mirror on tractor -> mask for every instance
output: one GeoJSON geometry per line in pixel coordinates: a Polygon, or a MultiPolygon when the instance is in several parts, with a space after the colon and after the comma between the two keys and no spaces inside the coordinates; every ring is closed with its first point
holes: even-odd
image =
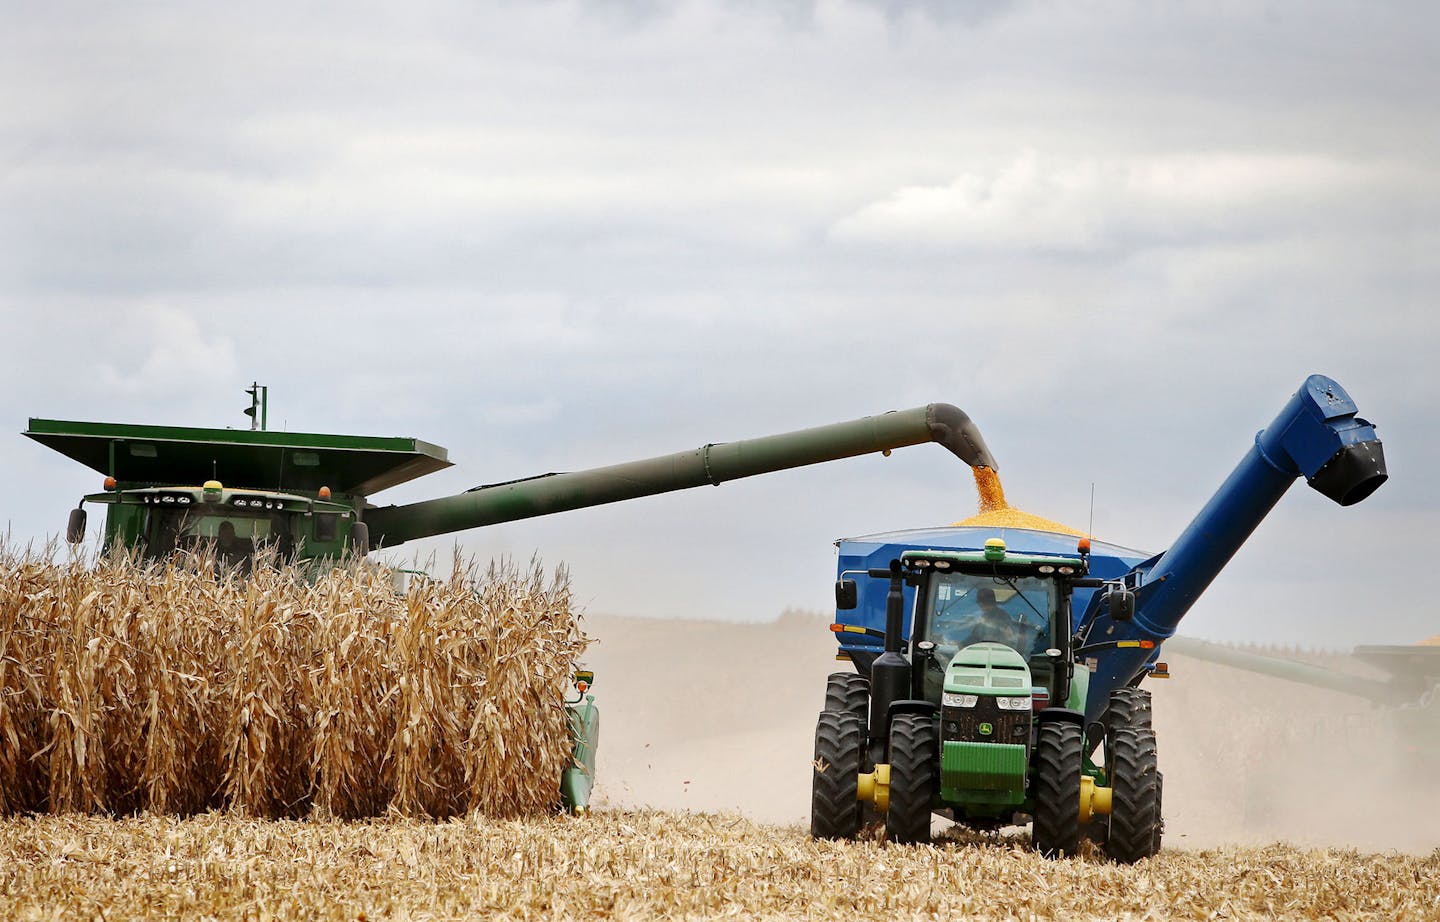
{"type": "Polygon", "coordinates": [[[836,606],[838,610],[854,610],[858,604],[858,594],[856,581],[849,578],[837,580],[835,587],[836,606]]]}
{"type": "Polygon", "coordinates": [[[367,555],[370,548],[368,529],[368,523],[356,521],[352,524],[350,534],[350,545],[355,556],[362,557],[367,555]]]}
{"type": "Polygon", "coordinates": [[[1135,613],[1136,601],[1134,592],[1127,589],[1120,588],[1111,590],[1107,593],[1108,609],[1109,615],[1112,620],[1120,622],[1127,622],[1132,620],[1135,613]]]}
{"type": "Polygon", "coordinates": [[[83,542],[86,533],[87,513],[83,508],[75,508],[70,511],[67,525],[66,536],[67,543],[78,544],[83,542]]]}

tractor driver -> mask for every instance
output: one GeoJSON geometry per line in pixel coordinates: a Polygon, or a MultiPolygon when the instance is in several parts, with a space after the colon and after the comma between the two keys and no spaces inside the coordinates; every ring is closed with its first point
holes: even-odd
{"type": "Polygon", "coordinates": [[[248,572],[251,552],[250,541],[238,537],[233,522],[226,520],[220,523],[217,533],[217,563],[227,568],[239,565],[244,571],[248,572]]]}
{"type": "Polygon", "coordinates": [[[942,640],[957,643],[962,647],[981,642],[998,642],[1027,654],[1030,644],[1023,635],[1023,626],[998,605],[993,588],[986,586],[977,589],[974,594],[977,609],[944,625],[937,625],[942,640]]]}

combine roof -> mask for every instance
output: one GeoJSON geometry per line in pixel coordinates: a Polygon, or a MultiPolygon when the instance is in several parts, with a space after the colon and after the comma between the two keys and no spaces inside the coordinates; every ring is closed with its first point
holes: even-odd
{"type": "Polygon", "coordinates": [[[212,478],[234,487],[316,490],[323,485],[341,493],[369,495],[450,466],[446,449],[417,439],[66,421],[32,418],[23,434],[99,472],[125,483],[161,484],[197,484],[212,478]]]}

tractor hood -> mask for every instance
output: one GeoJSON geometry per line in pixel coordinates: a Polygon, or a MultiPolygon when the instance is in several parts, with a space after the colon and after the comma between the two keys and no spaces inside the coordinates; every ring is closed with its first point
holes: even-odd
{"type": "Polygon", "coordinates": [[[1031,687],[1031,675],[1026,661],[1017,651],[1000,643],[984,642],[964,647],[953,656],[946,670],[943,689],[948,693],[991,694],[1029,694],[1031,687]]]}

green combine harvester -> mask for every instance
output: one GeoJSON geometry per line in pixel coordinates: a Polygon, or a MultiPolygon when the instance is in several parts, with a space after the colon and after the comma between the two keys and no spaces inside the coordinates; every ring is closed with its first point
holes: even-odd
{"type": "Polygon", "coordinates": [[[1371,702],[1390,726],[1400,744],[1399,760],[1404,780],[1419,787],[1433,787],[1440,772],[1440,635],[1412,645],[1359,645],[1352,650],[1351,658],[1385,675],[1378,678],[1179,635],[1168,642],[1168,651],[1200,660],[1301,685],[1344,694],[1371,702]]]}
{"type": "MultiPolygon", "coordinates": [[[[284,561],[324,561],[396,547],[410,540],[695,487],[930,442],[936,442],[970,465],[989,458],[983,442],[967,415],[949,404],[937,404],[767,437],[705,445],[695,450],[571,473],[553,473],[477,487],[455,495],[399,506],[376,506],[373,495],[451,466],[445,448],[417,439],[268,431],[268,390],[257,384],[250,389],[249,429],[201,428],[32,419],[24,434],[103,475],[103,490],[84,496],[68,518],[66,539],[75,544],[85,540],[88,505],[106,509],[102,547],[131,549],[150,559],[204,546],[213,547],[222,564],[245,570],[261,546],[273,547],[284,561]]],[[[562,796],[568,809],[585,811],[593,782],[600,716],[589,689],[595,677],[584,670],[574,675],[575,696],[567,701],[574,744],[574,766],[562,778],[562,796]]]]}

